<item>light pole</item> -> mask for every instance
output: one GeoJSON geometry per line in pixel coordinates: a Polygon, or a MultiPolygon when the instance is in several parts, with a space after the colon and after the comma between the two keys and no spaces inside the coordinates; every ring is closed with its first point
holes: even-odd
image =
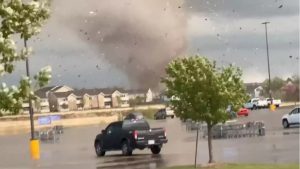
{"type": "MultiPolygon", "coordinates": [[[[34,124],[33,115],[32,100],[30,96],[29,97],[28,99],[29,103],[29,112],[30,118],[31,134],[31,140],[32,140],[36,139],[34,137],[34,124]]],[[[30,79],[29,63],[29,60],[27,56],[26,61],[26,74],[29,79],[30,79]]],[[[28,40],[24,39],[24,46],[26,50],[27,47],[27,41],[28,40]]]]}
{"type": "Polygon", "coordinates": [[[271,92],[271,80],[270,69],[269,56],[269,52],[268,39],[267,28],[267,24],[271,23],[269,22],[263,22],[262,24],[266,25],[265,26],[265,32],[266,40],[267,56],[268,70],[269,82],[268,86],[269,90],[269,95],[271,102],[271,106],[273,103],[272,95],[271,92]]]}
{"type": "MultiPolygon", "coordinates": [[[[31,133],[30,148],[31,158],[35,160],[36,160],[40,159],[40,155],[39,140],[35,139],[34,130],[34,125],[33,112],[32,99],[30,95],[29,96],[28,100],[29,104],[29,111],[30,119],[31,133]]],[[[26,59],[26,74],[30,81],[29,61],[28,56],[26,59]]],[[[25,37],[24,42],[24,46],[26,50],[27,48],[27,40],[25,37]]]]}

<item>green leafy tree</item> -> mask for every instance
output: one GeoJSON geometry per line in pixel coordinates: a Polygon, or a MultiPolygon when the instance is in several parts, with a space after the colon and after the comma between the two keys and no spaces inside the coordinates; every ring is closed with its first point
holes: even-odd
{"type": "Polygon", "coordinates": [[[216,67],[216,62],[210,62],[207,58],[198,56],[194,56],[190,57],[182,58],[173,61],[166,67],[166,77],[161,81],[166,84],[167,90],[167,96],[171,98],[171,103],[175,111],[176,115],[182,119],[187,119],[189,118],[199,122],[206,122],[208,134],[209,164],[213,162],[212,143],[212,127],[220,122],[224,122],[229,118],[226,112],[227,107],[230,105],[236,110],[242,106],[248,98],[241,78],[242,74],[241,70],[231,65],[225,68],[220,68],[216,67]]]}
{"type": "MultiPolygon", "coordinates": [[[[0,79],[5,74],[9,74],[13,72],[15,68],[15,63],[18,61],[26,61],[32,52],[31,48],[27,46],[27,41],[35,35],[39,33],[44,22],[49,16],[49,2],[45,1],[29,0],[30,1],[12,0],[0,0],[0,15],[1,19],[0,30],[0,79]],[[14,41],[24,41],[24,48],[18,47],[14,41]]],[[[11,112],[17,115],[22,107],[22,103],[32,99],[36,99],[33,90],[33,86],[37,88],[45,86],[49,81],[51,77],[51,67],[48,66],[44,68],[34,76],[34,82],[29,78],[31,77],[23,76],[18,86],[7,86],[4,82],[0,87],[0,113],[11,112]]]]}
{"type": "MultiPolygon", "coordinates": [[[[271,87],[272,97],[277,98],[282,98],[281,88],[284,86],[285,82],[284,80],[278,77],[273,77],[275,78],[271,79],[271,87]]],[[[268,97],[269,97],[269,80],[267,79],[263,82],[262,87],[263,85],[263,96],[268,97]]]]}

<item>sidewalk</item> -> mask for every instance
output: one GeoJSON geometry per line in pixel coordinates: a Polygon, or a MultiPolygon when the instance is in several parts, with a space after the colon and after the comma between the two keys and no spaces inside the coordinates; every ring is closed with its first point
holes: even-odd
{"type": "Polygon", "coordinates": [[[295,106],[299,106],[300,104],[300,102],[284,102],[279,106],[282,107],[295,106]]]}
{"type": "MultiPolygon", "coordinates": [[[[37,120],[34,121],[35,127],[35,129],[41,129],[39,128],[49,127],[57,125],[62,125],[65,127],[83,126],[86,125],[97,125],[106,124],[118,120],[118,116],[117,115],[113,115],[111,116],[89,117],[82,118],[66,119],[62,119],[58,121],[54,121],[51,125],[38,125],[38,124],[37,120]]],[[[30,121],[28,120],[24,120],[22,121],[6,121],[0,122],[0,136],[3,135],[12,135],[22,133],[28,133],[30,130],[30,121]]]]}

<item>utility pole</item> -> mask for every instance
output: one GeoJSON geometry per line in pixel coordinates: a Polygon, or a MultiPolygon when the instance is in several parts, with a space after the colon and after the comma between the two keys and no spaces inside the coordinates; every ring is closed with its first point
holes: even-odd
{"type": "Polygon", "coordinates": [[[265,26],[265,32],[266,40],[267,56],[268,70],[269,82],[268,86],[269,90],[269,96],[271,100],[271,105],[273,105],[273,100],[271,90],[271,80],[270,69],[269,54],[268,38],[267,29],[267,24],[271,23],[269,22],[263,22],[262,24],[266,25],[265,26]]]}

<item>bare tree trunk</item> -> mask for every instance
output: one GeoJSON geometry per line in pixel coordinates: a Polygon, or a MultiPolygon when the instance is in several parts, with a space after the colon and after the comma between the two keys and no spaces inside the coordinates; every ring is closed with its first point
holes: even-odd
{"type": "Polygon", "coordinates": [[[207,126],[208,136],[208,143],[209,157],[209,162],[207,163],[214,163],[213,157],[212,146],[212,127],[209,123],[207,126]]]}

